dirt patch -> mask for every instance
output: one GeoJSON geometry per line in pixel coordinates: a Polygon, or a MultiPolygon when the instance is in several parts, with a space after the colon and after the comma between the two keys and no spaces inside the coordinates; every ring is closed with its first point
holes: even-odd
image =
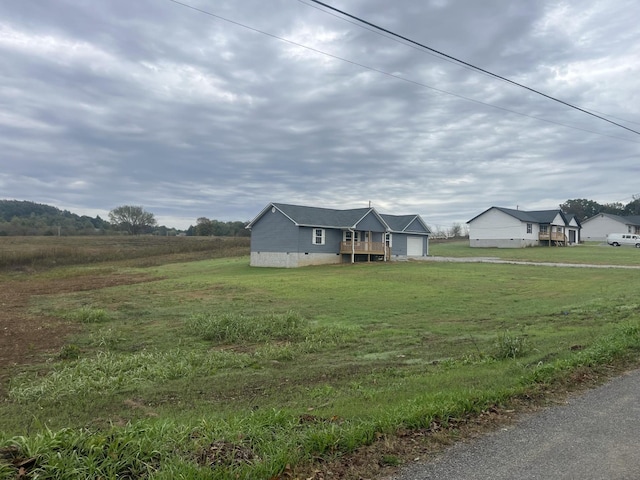
{"type": "Polygon", "coordinates": [[[143,275],[124,275],[107,273],[66,278],[46,279],[25,271],[21,276],[0,279],[0,397],[4,395],[3,388],[12,367],[36,362],[44,355],[59,350],[65,343],[69,335],[77,331],[81,326],[47,315],[32,316],[28,311],[31,298],[40,295],[62,294],[144,282],[152,279],[143,275]]]}

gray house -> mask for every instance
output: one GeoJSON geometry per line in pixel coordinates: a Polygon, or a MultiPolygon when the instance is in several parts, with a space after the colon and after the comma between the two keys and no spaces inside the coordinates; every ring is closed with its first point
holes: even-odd
{"type": "Polygon", "coordinates": [[[380,214],[373,208],[363,208],[342,210],[275,203],[269,203],[247,226],[251,231],[251,266],[278,267],[297,267],[311,265],[380,260],[384,261],[401,260],[428,255],[428,240],[431,232],[419,215],[396,215],[380,214]]]}

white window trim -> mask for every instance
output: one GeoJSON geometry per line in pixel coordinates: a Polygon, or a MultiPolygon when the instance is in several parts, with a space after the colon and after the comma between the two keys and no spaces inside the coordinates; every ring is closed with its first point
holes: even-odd
{"type": "Polygon", "coordinates": [[[312,238],[311,240],[313,245],[325,245],[325,240],[326,236],[325,233],[325,229],[321,228],[312,228],[312,238]],[[317,242],[318,237],[320,238],[320,243],[317,242]],[[319,236],[317,234],[317,232],[321,232],[319,236]]]}
{"type": "Polygon", "coordinates": [[[347,230],[343,231],[343,241],[347,242],[351,240],[351,239],[346,238],[348,234],[352,234],[352,240],[353,238],[355,242],[360,242],[361,235],[361,231],[354,231],[347,230]]]}

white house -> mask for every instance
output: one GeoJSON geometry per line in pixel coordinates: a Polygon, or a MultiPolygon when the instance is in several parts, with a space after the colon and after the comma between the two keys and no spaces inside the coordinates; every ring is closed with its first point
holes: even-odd
{"type": "Polygon", "coordinates": [[[640,215],[630,216],[621,216],[603,213],[600,213],[582,221],[582,239],[585,241],[598,241],[602,242],[606,240],[607,235],[613,233],[623,233],[640,234],[640,215]]]}
{"type": "Polygon", "coordinates": [[[538,245],[566,245],[580,242],[581,225],[573,215],[566,215],[560,210],[528,211],[510,209],[493,206],[467,222],[469,229],[470,247],[477,247],[519,248],[538,245]]]}

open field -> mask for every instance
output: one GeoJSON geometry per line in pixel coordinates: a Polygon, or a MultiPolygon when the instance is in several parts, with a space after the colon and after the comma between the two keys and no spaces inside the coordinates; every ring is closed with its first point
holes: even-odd
{"type": "Polygon", "coordinates": [[[216,257],[235,256],[249,253],[249,238],[188,237],[132,236],[122,235],[120,236],[84,236],[56,237],[50,236],[0,237],[0,270],[11,268],[52,266],[95,263],[110,261],[128,261],[132,264],[143,266],[148,262],[185,261],[216,257]]]}
{"type": "MultiPolygon", "coordinates": [[[[634,270],[566,269],[534,266],[416,262],[324,266],[290,270],[249,268],[247,256],[233,257],[211,253],[208,260],[177,262],[168,254],[140,257],[133,263],[122,260],[24,271],[9,269],[0,275],[2,302],[13,306],[0,322],[18,318],[29,326],[23,338],[21,363],[0,362],[3,401],[0,405],[0,478],[19,478],[20,472],[40,478],[330,478],[328,464],[335,478],[358,478],[363,471],[336,470],[331,460],[350,457],[364,445],[381,444],[369,458],[368,477],[403,460],[390,439],[418,432],[411,440],[418,443],[439,437],[448,425],[457,428],[462,420],[482,416],[566,382],[580,381],[611,364],[636,361],[640,346],[639,272],[634,270]],[[34,345],[29,334],[47,331],[40,339],[48,349],[34,345]]],[[[603,249],[607,264],[615,262],[622,249],[603,249]]],[[[584,255],[577,247],[561,249],[566,257],[584,255]]],[[[539,255],[534,249],[523,249],[521,255],[539,255]]]]}

